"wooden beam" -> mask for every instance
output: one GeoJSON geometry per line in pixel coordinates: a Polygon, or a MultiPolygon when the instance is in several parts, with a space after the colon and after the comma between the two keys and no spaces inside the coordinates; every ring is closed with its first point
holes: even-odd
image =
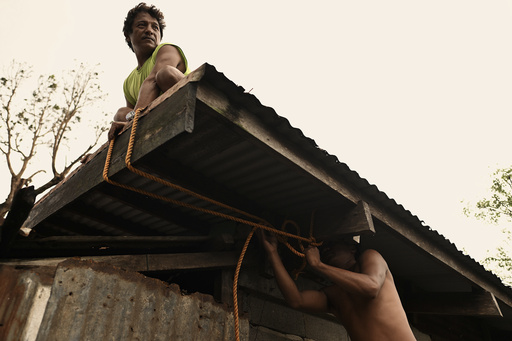
{"type": "Polygon", "coordinates": [[[26,249],[31,250],[41,248],[46,250],[51,249],[88,249],[93,247],[98,248],[102,247],[106,248],[125,249],[163,248],[202,244],[213,240],[208,236],[55,236],[43,238],[19,240],[15,247],[17,249],[26,249]]]}
{"type": "Polygon", "coordinates": [[[315,226],[320,226],[323,228],[318,230],[318,235],[314,236],[319,240],[323,240],[337,236],[353,236],[365,234],[374,234],[375,231],[369,206],[365,201],[359,201],[353,209],[344,215],[340,214],[340,208],[333,208],[320,211],[315,214],[315,226]]]}
{"type": "Polygon", "coordinates": [[[407,313],[412,313],[436,315],[471,316],[503,316],[496,300],[492,293],[485,291],[479,292],[455,293],[424,293],[418,294],[412,297],[404,298],[402,302],[407,313]]]}
{"type": "MultiPolygon", "coordinates": [[[[81,257],[78,259],[107,263],[128,270],[141,272],[152,271],[164,271],[201,269],[224,268],[231,268],[236,266],[239,254],[238,252],[206,252],[204,253],[157,254],[129,255],[101,256],[81,257]]],[[[0,265],[5,265],[19,267],[56,267],[60,263],[73,257],[65,258],[60,257],[58,258],[32,259],[27,260],[23,259],[18,259],[4,260],[0,261],[0,265]]],[[[72,258],[77,259],[77,257],[72,258]]]]}
{"type": "Polygon", "coordinates": [[[10,210],[5,220],[0,228],[0,256],[7,255],[12,244],[18,236],[19,231],[27,217],[34,204],[36,196],[34,189],[34,185],[18,190],[14,196],[10,210]]]}
{"type": "Polygon", "coordinates": [[[234,267],[238,260],[238,252],[214,252],[210,253],[191,253],[171,254],[147,255],[148,259],[148,271],[184,270],[193,269],[229,268],[234,267]]]}

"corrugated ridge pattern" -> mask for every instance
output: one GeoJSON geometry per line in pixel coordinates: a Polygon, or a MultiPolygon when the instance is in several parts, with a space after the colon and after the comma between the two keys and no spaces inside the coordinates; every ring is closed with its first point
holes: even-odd
{"type": "MultiPolygon", "coordinates": [[[[311,156],[315,160],[331,171],[350,182],[353,186],[378,203],[384,208],[423,233],[428,238],[441,246],[453,256],[465,262],[477,271],[484,273],[489,280],[496,284],[503,285],[500,279],[495,275],[487,270],[473,258],[459,251],[453,243],[429,226],[423,224],[420,219],[395,200],[389,197],[375,185],[370,183],[356,172],[350,169],[346,164],[339,161],[337,157],[320,148],[313,139],[306,137],[300,129],[292,127],[287,119],[278,115],[273,108],[264,106],[254,95],[245,92],[242,87],[237,86],[221,73],[217,71],[214,67],[209,65],[208,80],[211,84],[215,84],[217,89],[228,96],[232,102],[237,104],[253,114],[261,118],[269,127],[273,127],[281,135],[285,137],[311,156]]],[[[507,287],[511,296],[512,289],[507,287]]]]}
{"type": "MultiPolygon", "coordinates": [[[[105,264],[73,260],[62,263],[57,269],[51,295],[38,337],[36,341],[63,340],[178,340],[184,341],[209,340],[234,340],[234,324],[233,313],[228,311],[225,307],[214,302],[212,297],[202,294],[182,295],[177,285],[168,286],[164,283],[136,273],[123,271],[105,264]]],[[[247,319],[241,319],[241,340],[248,340],[249,327],[247,319]]]]}

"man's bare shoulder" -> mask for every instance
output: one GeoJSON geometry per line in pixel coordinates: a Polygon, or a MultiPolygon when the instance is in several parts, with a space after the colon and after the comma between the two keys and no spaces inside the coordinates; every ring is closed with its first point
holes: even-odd
{"type": "Polygon", "coordinates": [[[371,249],[367,249],[363,251],[359,257],[359,262],[366,261],[380,261],[385,263],[385,259],[384,258],[377,250],[371,249]]]}
{"type": "Polygon", "coordinates": [[[179,51],[178,48],[171,44],[166,44],[161,47],[158,52],[156,56],[156,64],[167,64],[176,67],[181,71],[185,73],[186,69],[182,56],[179,51]]]}
{"type": "Polygon", "coordinates": [[[389,273],[388,265],[386,261],[382,255],[377,251],[373,249],[367,249],[359,256],[358,261],[359,271],[363,273],[371,275],[375,275],[389,273]]]}
{"type": "Polygon", "coordinates": [[[165,45],[161,46],[159,50],[157,55],[161,53],[162,51],[162,54],[167,53],[178,53],[179,55],[179,51],[174,45],[167,43],[165,45]]]}

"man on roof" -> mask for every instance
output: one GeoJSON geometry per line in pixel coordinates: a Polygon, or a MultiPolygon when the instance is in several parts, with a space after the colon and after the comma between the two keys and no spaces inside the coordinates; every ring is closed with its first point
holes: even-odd
{"type": "Polygon", "coordinates": [[[354,240],[341,239],[324,243],[321,247],[321,253],[317,247],[309,246],[306,251],[306,260],[312,269],[334,284],[320,290],[308,290],[300,291],[284,266],[278,253],[276,235],[268,235],[261,230],[260,238],[272,266],[277,283],[287,303],[293,308],[309,312],[334,314],[346,329],[352,341],[412,341],[416,340],[410,327],[394,283],[392,275],[383,257],[375,250],[366,250],[359,255],[358,245],[354,240]]]}
{"type": "Polygon", "coordinates": [[[165,25],[163,13],[153,5],[149,6],[144,3],[141,3],[129,11],[124,22],[123,31],[126,42],[135,55],[137,62],[137,66],[124,81],[123,89],[126,101],[126,106],[119,109],[116,114],[108,135],[109,140],[113,139],[133,117],[135,110],[139,108],[144,108],[161,94],[173,86],[189,72],[186,58],[181,48],[173,44],[161,42],[165,25]]]}

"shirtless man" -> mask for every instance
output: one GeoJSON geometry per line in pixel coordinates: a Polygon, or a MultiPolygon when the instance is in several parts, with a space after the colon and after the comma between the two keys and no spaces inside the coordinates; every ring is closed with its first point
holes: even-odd
{"type": "Polygon", "coordinates": [[[341,240],[327,243],[321,246],[322,256],[317,247],[309,246],[306,251],[306,259],[311,268],[328,279],[334,284],[321,290],[311,290],[299,291],[297,287],[285,268],[277,251],[277,240],[274,235],[268,236],[261,231],[260,238],[274,271],[277,283],[287,303],[293,308],[309,312],[334,314],[346,329],[352,341],[412,341],[416,340],[413,334],[404,311],[390,271],[383,257],[375,250],[366,250],[356,259],[357,244],[341,240]]]}
{"type": "Polygon", "coordinates": [[[109,140],[113,139],[133,116],[136,109],[145,107],[161,94],[169,89],[180,80],[189,72],[187,61],[183,52],[177,45],[166,43],[161,43],[165,23],[163,14],[155,6],[148,6],[144,3],[141,3],[129,11],[125,20],[123,30],[126,42],[135,55],[137,62],[137,66],[125,81],[123,86],[126,102],[126,106],[120,108],[117,112],[108,135],[109,140]]]}

